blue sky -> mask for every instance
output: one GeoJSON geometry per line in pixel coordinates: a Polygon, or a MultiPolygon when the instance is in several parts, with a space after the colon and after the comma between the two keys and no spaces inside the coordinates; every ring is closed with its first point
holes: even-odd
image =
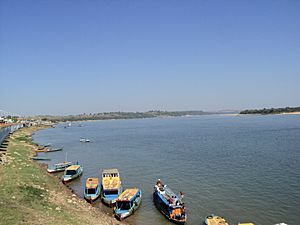
{"type": "Polygon", "coordinates": [[[0,74],[1,78],[0,101],[0,109],[25,115],[34,114],[70,114],[111,111],[184,110],[211,110],[295,106],[300,106],[300,1],[266,1],[181,1],[177,0],[95,1],[58,0],[44,1],[0,0],[0,74]]]}

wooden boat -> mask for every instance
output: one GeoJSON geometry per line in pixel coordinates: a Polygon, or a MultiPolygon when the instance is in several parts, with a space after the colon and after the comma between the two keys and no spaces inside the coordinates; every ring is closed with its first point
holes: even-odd
{"type": "Polygon", "coordinates": [[[77,178],[82,174],[83,170],[83,168],[79,165],[72,165],[66,168],[63,176],[62,177],[62,182],[65,183],[73,180],[77,178]]]}
{"type": "Polygon", "coordinates": [[[122,192],[122,187],[121,182],[120,175],[117,169],[107,169],[102,171],[102,193],[101,198],[103,202],[110,206],[112,206],[116,201],[116,200],[118,197],[122,192]]]}
{"type": "Polygon", "coordinates": [[[37,150],[42,150],[46,148],[45,146],[38,145],[37,148],[37,150]]]}
{"type": "Polygon", "coordinates": [[[87,201],[92,202],[94,201],[100,196],[101,192],[99,185],[99,181],[98,178],[89,178],[86,180],[86,184],[84,193],[84,197],[87,201]]]}
{"type": "Polygon", "coordinates": [[[85,138],[80,138],[80,142],[90,142],[90,140],[85,138]]]}
{"type": "Polygon", "coordinates": [[[186,222],[187,216],[185,211],[185,207],[181,197],[179,198],[167,185],[163,185],[160,180],[158,180],[154,188],[153,199],[154,203],[159,211],[170,221],[179,224],[183,224],[186,222]]]}
{"type": "Polygon", "coordinates": [[[38,152],[45,152],[46,153],[51,152],[62,151],[63,149],[63,147],[55,148],[50,147],[52,148],[50,148],[46,147],[42,149],[36,149],[33,151],[38,152]]]}
{"type": "Polygon", "coordinates": [[[49,160],[51,159],[46,157],[40,156],[33,156],[35,157],[31,157],[31,159],[36,160],[49,160]]]}
{"type": "Polygon", "coordinates": [[[57,163],[52,165],[48,165],[47,171],[50,173],[65,171],[65,169],[73,164],[72,162],[60,162],[62,163],[57,163]]]}
{"type": "Polygon", "coordinates": [[[141,203],[142,195],[142,193],[140,189],[136,188],[132,188],[130,189],[126,189],[116,200],[116,205],[114,209],[114,211],[115,217],[121,220],[131,215],[137,210],[141,203]]]}
{"type": "Polygon", "coordinates": [[[206,225],[228,225],[228,224],[224,217],[216,216],[212,214],[212,215],[206,217],[205,222],[206,225]]]}
{"type": "Polygon", "coordinates": [[[44,152],[51,152],[62,151],[63,149],[63,147],[54,148],[50,147],[52,148],[46,148],[48,149],[44,152]]]}
{"type": "Polygon", "coordinates": [[[42,148],[34,149],[35,152],[47,152],[48,150],[49,149],[44,147],[42,148]]]}

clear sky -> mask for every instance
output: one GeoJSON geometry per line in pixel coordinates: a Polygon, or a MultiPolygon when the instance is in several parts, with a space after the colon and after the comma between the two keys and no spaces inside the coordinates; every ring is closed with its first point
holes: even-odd
{"type": "Polygon", "coordinates": [[[184,110],[209,110],[296,106],[300,106],[300,0],[285,0],[218,1],[190,0],[147,0],[108,0],[104,1],[49,0],[32,1],[28,0],[0,0],[0,109],[25,115],[34,114],[71,114],[113,111],[184,110]]]}

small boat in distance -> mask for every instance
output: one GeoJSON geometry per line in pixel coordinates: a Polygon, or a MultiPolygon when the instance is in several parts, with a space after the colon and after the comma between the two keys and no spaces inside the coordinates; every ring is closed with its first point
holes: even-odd
{"type": "Polygon", "coordinates": [[[62,151],[63,149],[63,147],[54,148],[50,147],[52,148],[46,148],[48,149],[44,152],[51,152],[62,151]]]}
{"type": "Polygon", "coordinates": [[[90,140],[85,138],[80,138],[80,142],[90,142],[90,140]]]}
{"type": "Polygon", "coordinates": [[[63,147],[55,148],[49,147],[51,148],[47,147],[44,147],[46,148],[38,149],[40,148],[33,150],[36,152],[45,152],[46,153],[51,152],[62,151],[63,149],[63,147]]]}
{"type": "Polygon", "coordinates": [[[65,169],[73,164],[72,162],[60,162],[62,163],[57,163],[52,165],[48,165],[47,171],[50,173],[59,172],[64,171],[65,169]]]}
{"type": "Polygon", "coordinates": [[[116,205],[114,209],[114,211],[115,217],[121,220],[131,215],[137,210],[141,203],[142,195],[142,193],[140,189],[136,188],[132,188],[130,189],[126,189],[116,200],[116,205]]]}
{"type": "Polygon", "coordinates": [[[89,178],[86,180],[86,184],[84,194],[84,198],[88,201],[92,203],[94,201],[100,196],[101,192],[99,185],[99,181],[98,178],[89,178]]]}
{"type": "Polygon", "coordinates": [[[154,188],[153,199],[154,203],[159,211],[170,221],[179,224],[185,224],[187,217],[184,204],[182,201],[182,197],[179,198],[167,185],[163,185],[159,178],[154,188]]]}
{"type": "Polygon", "coordinates": [[[102,193],[101,198],[103,202],[110,206],[112,206],[116,201],[116,200],[118,197],[122,192],[122,187],[121,182],[120,175],[117,169],[104,169],[102,173],[102,193]]]}
{"type": "Polygon", "coordinates": [[[66,168],[63,176],[62,177],[62,182],[65,183],[73,180],[77,178],[82,174],[83,170],[83,168],[79,165],[72,165],[66,168]]]}
{"type": "Polygon", "coordinates": [[[51,143],[47,143],[49,144],[44,145],[44,147],[50,147],[51,145],[51,143]]]}
{"type": "Polygon", "coordinates": [[[36,160],[49,160],[51,159],[46,157],[40,156],[33,156],[35,157],[31,157],[31,159],[36,160]]]}
{"type": "Polygon", "coordinates": [[[216,216],[212,214],[212,215],[206,217],[205,222],[206,225],[220,225],[218,224],[224,225],[228,225],[228,224],[224,217],[216,216]]]}

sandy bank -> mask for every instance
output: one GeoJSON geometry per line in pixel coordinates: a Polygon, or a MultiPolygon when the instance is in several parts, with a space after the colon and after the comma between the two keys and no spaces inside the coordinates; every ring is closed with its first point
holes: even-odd
{"type": "Polygon", "coordinates": [[[35,131],[43,127],[31,127],[22,129],[14,133],[9,140],[7,151],[7,158],[9,159],[4,165],[0,165],[0,224],[68,224],[119,225],[127,223],[117,221],[112,215],[108,215],[97,208],[93,207],[83,199],[76,196],[54,176],[48,174],[44,168],[38,164],[29,159],[34,154],[33,150],[34,146],[30,139],[30,135],[35,131]]]}
{"type": "Polygon", "coordinates": [[[300,112],[291,112],[289,113],[280,113],[283,115],[300,115],[300,112]]]}

